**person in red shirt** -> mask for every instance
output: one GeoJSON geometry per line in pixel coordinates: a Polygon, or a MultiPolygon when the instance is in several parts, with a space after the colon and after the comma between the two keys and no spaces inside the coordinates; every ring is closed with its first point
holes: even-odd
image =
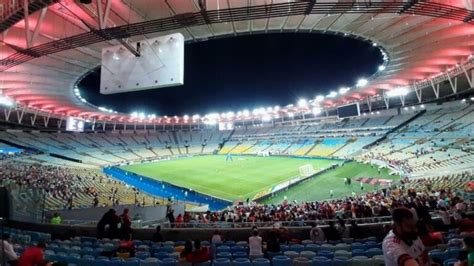
{"type": "Polygon", "coordinates": [[[49,264],[45,261],[44,256],[44,250],[46,246],[45,242],[40,242],[35,246],[33,246],[26,249],[22,254],[18,260],[16,265],[19,266],[39,266],[45,265],[49,264]]]}
{"type": "Polygon", "coordinates": [[[129,210],[127,207],[120,216],[121,227],[121,231],[122,239],[125,239],[125,241],[132,232],[131,224],[132,226],[131,220],[129,214],[129,210]]]}
{"type": "Polygon", "coordinates": [[[211,259],[210,251],[208,247],[202,247],[201,244],[200,240],[195,240],[194,242],[194,246],[195,250],[190,254],[187,255],[187,261],[192,263],[192,264],[205,262],[211,259]]]}

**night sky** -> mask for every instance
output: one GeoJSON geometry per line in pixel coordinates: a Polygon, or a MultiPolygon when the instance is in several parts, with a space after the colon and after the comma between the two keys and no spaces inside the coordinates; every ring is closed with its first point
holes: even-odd
{"type": "Polygon", "coordinates": [[[313,99],[318,94],[326,94],[343,86],[353,86],[360,77],[367,77],[376,72],[377,68],[383,62],[379,49],[366,42],[341,36],[316,34],[286,33],[242,36],[185,44],[185,77],[183,86],[111,95],[103,95],[99,93],[100,69],[96,70],[79,84],[81,95],[93,104],[126,113],[136,111],[159,115],[182,115],[205,114],[215,112],[237,111],[278,105],[282,106],[292,103],[296,103],[299,98],[313,99]]]}

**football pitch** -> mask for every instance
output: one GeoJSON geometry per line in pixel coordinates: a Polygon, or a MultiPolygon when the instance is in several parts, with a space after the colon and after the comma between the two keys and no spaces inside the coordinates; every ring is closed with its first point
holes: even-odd
{"type": "MultiPolygon", "coordinates": [[[[233,156],[233,161],[226,161],[226,155],[209,155],[207,156],[199,156],[124,166],[121,167],[122,169],[179,186],[189,188],[202,193],[232,201],[239,200],[252,199],[255,194],[299,175],[299,167],[310,163],[316,171],[342,162],[337,160],[329,159],[320,159],[284,157],[233,156]]],[[[302,191],[300,186],[296,186],[297,193],[286,193],[293,191],[293,188],[278,194],[287,195],[289,199],[313,198],[313,200],[329,197],[327,190],[336,189],[338,196],[348,195],[352,192],[349,188],[338,189],[343,186],[342,175],[346,174],[352,177],[354,173],[350,171],[340,173],[333,179],[328,176],[318,183],[318,177],[310,181],[312,188],[303,192],[308,195],[299,195],[302,191]]],[[[350,163],[342,167],[365,169],[356,173],[366,177],[395,178],[384,172],[380,174],[369,166],[357,163],[350,163]],[[372,173],[376,176],[367,176],[372,173]]],[[[278,195],[269,201],[281,200],[278,195]]],[[[327,172],[330,173],[338,169],[327,172]]]]}

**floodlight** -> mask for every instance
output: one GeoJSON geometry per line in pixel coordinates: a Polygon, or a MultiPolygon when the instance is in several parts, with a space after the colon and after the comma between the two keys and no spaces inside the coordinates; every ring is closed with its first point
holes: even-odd
{"type": "Polygon", "coordinates": [[[339,89],[339,93],[340,95],[344,95],[346,93],[351,89],[347,87],[343,87],[339,89]]]}
{"type": "Polygon", "coordinates": [[[142,112],[138,114],[138,118],[140,119],[144,119],[145,117],[145,113],[142,112]]]}
{"type": "Polygon", "coordinates": [[[326,97],[331,98],[333,98],[337,96],[339,94],[335,91],[331,91],[326,97]]]}
{"type": "Polygon", "coordinates": [[[273,110],[275,111],[279,111],[280,109],[281,108],[277,105],[278,106],[274,106],[273,110]]]}
{"type": "Polygon", "coordinates": [[[412,109],[415,110],[417,108],[414,106],[412,106],[412,109]]]}
{"type": "Polygon", "coordinates": [[[377,46],[377,43],[376,44],[375,42],[371,44],[375,47],[377,46]]]}
{"type": "Polygon", "coordinates": [[[0,105],[1,105],[5,106],[10,107],[14,106],[15,102],[10,98],[6,96],[0,95],[0,105]]]}
{"type": "Polygon", "coordinates": [[[244,116],[248,117],[250,113],[249,110],[244,110],[243,113],[244,116]]]}
{"type": "Polygon", "coordinates": [[[399,87],[394,89],[393,89],[389,91],[386,93],[388,97],[405,96],[409,93],[409,91],[407,87],[399,87]]]}
{"type": "Polygon", "coordinates": [[[131,115],[132,118],[138,117],[138,113],[136,112],[132,112],[131,115]]]}
{"type": "Polygon", "coordinates": [[[200,118],[200,115],[199,114],[195,114],[195,116],[194,114],[192,118],[195,120],[200,118]]]}
{"type": "Polygon", "coordinates": [[[183,116],[184,120],[188,120],[189,118],[189,116],[187,115],[185,115],[183,116]]]}
{"type": "Polygon", "coordinates": [[[308,104],[307,100],[302,98],[303,99],[299,99],[298,104],[298,106],[302,108],[307,107],[308,104]]]}
{"type": "Polygon", "coordinates": [[[235,112],[228,112],[226,115],[226,116],[228,119],[233,118],[235,114],[233,113],[235,112]]]}
{"type": "Polygon", "coordinates": [[[316,102],[320,102],[324,100],[325,97],[323,95],[320,95],[316,96],[315,100],[316,102]]]}
{"type": "Polygon", "coordinates": [[[425,107],[423,104],[419,106],[422,108],[423,110],[425,107]]]}
{"type": "Polygon", "coordinates": [[[379,71],[382,71],[386,69],[385,65],[380,65],[378,68],[379,71]]]}
{"type": "Polygon", "coordinates": [[[312,113],[315,115],[317,115],[321,113],[321,108],[317,107],[316,107],[312,109],[312,113]]]}
{"type": "Polygon", "coordinates": [[[267,121],[271,121],[271,119],[272,119],[270,115],[265,115],[262,117],[262,121],[269,122],[267,121]]]}
{"type": "Polygon", "coordinates": [[[368,80],[364,78],[362,78],[358,80],[356,86],[359,87],[363,87],[367,85],[368,84],[368,80]]]}

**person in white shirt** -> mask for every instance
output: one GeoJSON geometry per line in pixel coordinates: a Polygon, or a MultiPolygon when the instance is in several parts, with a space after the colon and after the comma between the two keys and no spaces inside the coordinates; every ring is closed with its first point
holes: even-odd
{"type": "Polygon", "coordinates": [[[211,239],[211,243],[214,244],[221,244],[222,242],[222,238],[218,230],[215,230],[215,231],[211,239]]]}
{"type": "Polygon", "coordinates": [[[326,237],[324,231],[319,227],[315,224],[313,224],[310,233],[310,238],[313,242],[317,243],[320,242],[324,242],[326,241],[326,237]]]}
{"type": "Polygon", "coordinates": [[[3,252],[1,252],[2,250],[0,249],[0,263],[1,265],[3,260],[6,262],[12,262],[18,260],[18,257],[14,250],[13,246],[10,242],[9,244],[10,237],[9,234],[3,234],[2,237],[2,242],[4,243],[0,243],[1,244],[3,245],[0,248],[2,248],[3,246],[3,252]],[[3,255],[5,256],[3,259],[3,255]]]}
{"type": "Polygon", "coordinates": [[[259,235],[257,230],[255,229],[254,229],[250,238],[249,236],[249,256],[252,258],[261,257],[263,256],[262,247],[262,239],[259,235]]]}
{"type": "Polygon", "coordinates": [[[392,212],[393,228],[384,239],[383,244],[383,250],[385,265],[390,266],[426,266],[430,265],[430,260],[424,245],[418,235],[415,221],[412,212],[406,208],[397,208],[392,212]]]}

